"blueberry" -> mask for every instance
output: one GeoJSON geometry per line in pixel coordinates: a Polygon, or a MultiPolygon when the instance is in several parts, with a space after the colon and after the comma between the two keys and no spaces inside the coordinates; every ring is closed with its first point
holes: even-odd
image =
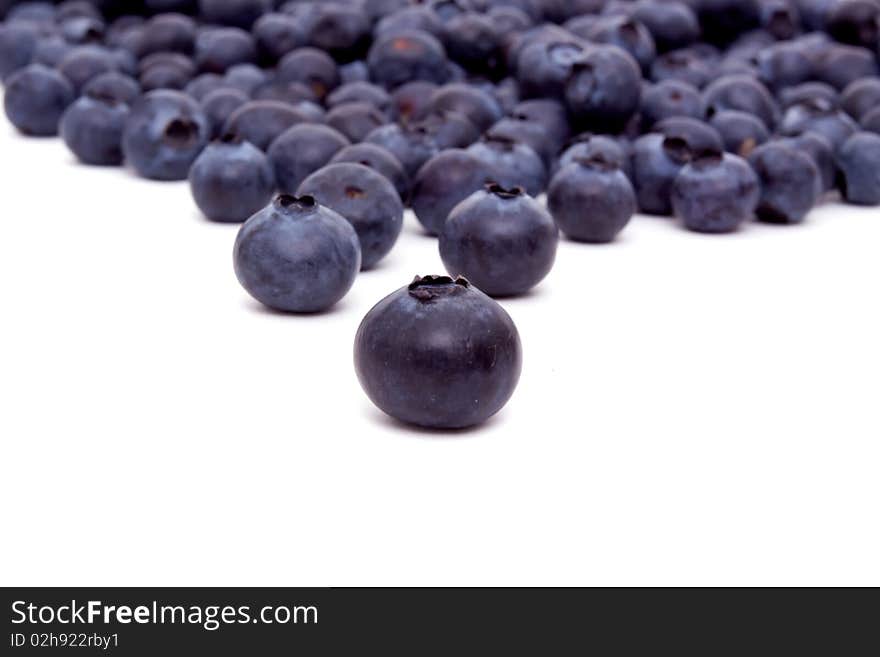
{"type": "Polygon", "coordinates": [[[756,79],[741,74],[725,76],[710,84],[703,92],[703,103],[705,115],[710,118],[720,111],[727,110],[736,110],[757,116],[769,129],[776,125],[778,114],[778,108],[770,92],[756,79]]]}
{"type": "Polygon", "coordinates": [[[605,243],[613,241],[629,222],[637,209],[636,195],[631,183],[615,163],[597,154],[589,158],[577,159],[560,169],[551,182],[547,193],[548,206],[555,221],[564,234],[574,240],[593,243],[605,243]]]}
{"type": "Polygon", "coordinates": [[[150,91],[158,89],[171,89],[182,90],[188,85],[192,78],[192,72],[188,65],[182,66],[171,59],[153,64],[142,71],[139,77],[139,83],[144,91],[150,91]]]}
{"type": "Polygon", "coordinates": [[[111,98],[121,103],[132,104],[141,94],[141,88],[138,82],[129,75],[115,71],[111,71],[92,78],[84,87],[82,91],[83,96],[90,95],[111,98]]]}
{"type": "Polygon", "coordinates": [[[429,6],[409,6],[385,16],[377,24],[374,31],[377,38],[414,30],[423,31],[439,39],[445,35],[445,26],[436,13],[429,6]]]}
{"type": "Polygon", "coordinates": [[[309,42],[311,46],[321,49],[340,61],[350,61],[363,55],[369,43],[371,25],[361,9],[355,6],[347,6],[342,3],[321,3],[316,10],[308,32],[309,42]]]}
{"type": "Polygon", "coordinates": [[[870,111],[880,106],[880,78],[862,78],[853,82],[845,88],[840,97],[840,107],[858,122],[870,111]]]}
{"type": "Polygon", "coordinates": [[[781,89],[778,93],[778,99],[780,104],[784,110],[795,104],[817,101],[827,103],[831,106],[836,107],[839,101],[838,99],[839,95],[835,88],[825,83],[812,81],[781,89]]]}
{"type": "Polygon", "coordinates": [[[686,228],[697,232],[710,233],[724,233],[734,231],[753,216],[760,197],[760,186],[757,176],[746,161],[734,154],[715,152],[706,152],[699,155],[682,169],[674,181],[671,194],[671,200],[675,215],[682,220],[686,228]]]}
{"type": "Polygon", "coordinates": [[[501,306],[464,280],[433,276],[421,278],[385,298],[368,313],[359,327],[355,341],[355,368],[362,387],[373,403],[390,416],[407,423],[429,428],[450,429],[464,428],[480,424],[501,410],[513,394],[519,379],[522,363],[521,345],[516,327],[501,306]]]}
{"type": "Polygon", "coordinates": [[[642,95],[641,102],[641,112],[642,126],[647,129],[663,119],[675,116],[685,116],[700,119],[703,115],[703,111],[700,93],[692,84],[679,80],[665,80],[646,88],[642,95]]]}
{"type": "Polygon", "coordinates": [[[546,187],[548,174],[542,158],[528,145],[499,136],[488,136],[466,149],[485,164],[496,177],[495,181],[507,188],[522,187],[532,196],[539,196],[546,187]]]}
{"type": "Polygon", "coordinates": [[[157,52],[178,52],[190,55],[194,52],[197,32],[197,25],[193,18],[177,13],[158,14],[145,23],[141,31],[137,46],[137,55],[141,57],[157,52]]]}
{"type": "Polygon", "coordinates": [[[818,168],[810,156],[795,149],[792,145],[781,142],[771,142],[755,149],[747,159],[758,176],[761,187],[761,196],[756,212],[758,219],[772,223],[792,224],[801,222],[812,208],[822,189],[822,182],[818,168]]]}
{"type": "Polygon", "coordinates": [[[387,123],[387,117],[372,104],[364,102],[351,102],[335,106],[326,116],[327,124],[344,135],[352,142],[361,142],[374,130],[387,123]]]}
{"type": "Polygon", "coordinates": [[[367,61],[373,81],[392,88],[414,80],[424,80],[440,84],[446,82],[448,73],[445,48],[433,35],[417,30],[408,30],[380,36],[375,40],[368,54],[367,61]]]}
{"type": "Polygon", "coordinates": [[[260,16],[269,11],[272,6],[272,0],[198,0],[199,9],[202,16],[207,22],[234,26],[246,29],[250,29],[254,23],[260,16]]]}
{"type": "Polygon", "coordinates": [[[835,187],[837,172],[833,149],[829,141],[818,133],[812,132],[806,132],[798,136],[781,139],[780,141],[809,156],[813,161],[820,175],[821,187],[821,192],[826,192],[831,190],[835,187]]]}
{"type": "Polygon", "coordinates": [[[433,235],[440,234],[450,212],[458,203],[495,180],[496,176],[491,166],[467,150],[451,149],[441,152],[428,161],[419,171],[414,180],[412,189],[411,202],[415,215],[427,232],[433,235]]]}
{"type": "Polygon", "coordinates": [[[278,101],[288,105],[296,106],[304,102],[318,103],[319,101],[314,92],[307,86],[300,82],[284,82],[273,79],[266,82],[255,89],[253,93],[253,100],[269,100],[278,101]]]}
{"type": "Polygon", "coordinates": [[[227,69],[223,79],[225,84],[230,87],[238,89],[251,96],[259,88],[267,83],[269,79],[268,74],[256,65],[251,63],[241,63],[234,65],[227,69]]]}
{"type": "Polygon", "coordinates": [[[129,106],[113,97],[106,97],[91,91],[80,98],[69,107],[61,118],[59,132],[66,145],[79,160],[87,164],[109,166],[121,165],[123,161],[122,144],[123,130],[130,111],[129,106]]]}
{"type": "Polygon", "coordinates": [[[37,33],[31,26],[9,23],[0,25],[0,77],[4,80],[17,71],[27,66],[31,62],[39,42],[37,33]]]}
{"type": "Polygon", "coordinates": [[[59,63],[57,69],[69,80],[76,90],[80,90],[93,78],[103,73],[120,70],[120,64],[108,50],[95,46],[80,46],[70,51],[59,63]]]}
{"type": "Polygon", "coordinates": [[[389,124],[376,129],[367,135],[363,141],[378,145],[389,151],[402,165],[407,175],[413,177],[424,163],[440,150],[433,136],[426,127],[415,124],[407,123],[405,124],[389,124]]]}
{"type": "Polygon", "coordinates": [[[296,197],[281,195],[265,208],[246,221],[239,231],[234,248],[235,273],[240,283],[250,295],[268,307],[287,312],[312,313],[328,309],[344,297],[351,288],[360,268],[361,256],[357,235],[351,225],[337,213],[321,205],[312,197],[296,197]]]}
{"type": "Polygon", "coordinates": [[[667,80],[681,80],[697,88],[702,88],[707,85],[712,78],[713,74],[711,63],[691,48],[682,48],[665,53],[656,58],[651,69],[651,79],[656,82],[667,80]]]}
{"type": "Polygon", "coordinates": [[[585,53],[583,58],[573,66],[572,75],[566,86],[566,98],[569,109],[574,118],[586,126],[614,132],[621,131],[639,108],[641,89],[641,74],[637,63],[627,52],[615,46],[596,46],[585,53]]]}
{"type": "Polygon", "coordinates": [[[635,60],[643,71],[649,71],[656,54],[656,46],[652,34],[642,23],[627,16],[606,16],[597,21],[591,30],[588,38],[593,42],[614,45],[629,53],[635,60]]]}
{"type": "Polygon", "coordinates": [[[215,73],[203,73],[194,77],[185,87],[184,91],[195,99],[199,101],[203,100],[207,95],[219,89],[229,89],[222,75],[215,73]]]}
{"type": "Polygon", "coordinates": [[[363,165],[351,163],[338,163],[326,166],[309,176],[299,188],[298,195],[312,196],[322,204],[338,212],[353,225],[361,243],[363,270],[372,268],[391,251],[401,232],[403,223],[403,204],[392,184],[382,175],[363,165]]]}
{"type": "Polygon", "coordinates": [[[478,140],[480,136],[480,131],[468,118],[455,112],[438,110],[429,114],[423,119],[413,125],[414,129],[421,131],[428,135],[440,150],[450,148],[459,148],[467,146],[478,140]]]}
{"type": "Polygon", "coordinates": [[[75,92],[70,83],[59,73],[54,70],[38,64],[34,64],[21,69],[10,76],[6,83],[4,102],[7,117],[18,130],[27,135],[38,136],[53,136],[57,134],[59,122],[64,112],[75,99],[75,92]]]}
{"type": "Polygon", "coordinates": [[[647,134],[635,141],[632,162],[632,181],[636,191],[638,208],[644,213],[664,216],[672,214],[671,194],[672,186],[681,169],[692,159],[693,150],[683,137],[667,137],[661,134],[647,134]]]}
{"type": "Polygon", "coordinates": [[[564,141],[558,141],[552,134],[548,133],[547,127],[541,122],[515,115],[510,117],[506,117],[495,123],[485,132],[485,136],[492,138],[499,138],[505,140],[522,143],[530,147],[541,156],[545,166],[550,166],[557,155],[564,145],[564,141]]]}
{"type": "Polygon", "coordinates": [[[331,159],[330,163],[357,163],[375,170],[391,182],[404,202],[409,196],[409,179],[401,164],[390,152],[378,145],[365,142],[358,144],[353,144],[342,149],[331,159]]]}
{"type": "Polygon", "coordinates": [[[329,162],[336,153],[351,143],[344,135],[331,127],[317,124],[303,123],[290,128],[273,141],[268,151],[268,156],[273,168],[278,188],[283,192],[291,193],[296,191],[306,178],[329,162]]]}
{"type": "Polygon", "coordinates": [[[392,99],[390,94],[381,87],[366,81],[361,81],[344,84],[339,87],[329,94],[326,99],[326,104],[329,109],[348,103],[367,103],[382,113],[391,113],[392,99]]]}
{"type": "Polygon", "coordinates": [[[633,8],[632,18],[642,23],[652,35],[656,48],[660,52],[665,52],[688,46],[699,39],[700,33],[700,27],[696,16],[687,2],[682,2],[663,0],[638,0],[633,8]]]}
{"type": "Polygon", "coordinates": [[[799,44],[790,41],[771,45],[760,50],[755,57],[759,79],[770,89],[778,90],[797,85],[809,81],[813,74],[814,68],[813,61],[799,44]]]}
{"type": "Polygon", "coordinates": [[[837,156],[837,163],[840,173],[840,181],[841,191],[847,202],[862,205],[880,205],[880,135],[867,132],[858,132],[847,139],[838,151],[837,156]]]}
{"type": "Polygon", "coordinates": [[[878,76],[878,66],[875,53],[862,47],[839,45],[835,44],[824,49],[815,64],[815,77],[820,81],[825,82],[841,91],[848,85],[860,78],[878,76]]]}
{"type": "Polygon", "coordinates": [[[490,17],[476,12],[464,12],[451,18],[446,24],[445,43],[449,57],[471,72],[495,76],[502,72],[504,67],[501,49],[502,41],[494,23],[490,17]]]}
{"type": "Polygon", "coordinates": [[[223,73],[233,66],[244,63],[252,63],[257,61],[257,48],[256,43],[251,34],[239,28],[233,27],[211,27],[201,29],[196,41],[195,60],[200,70],[206,72],[223,73]]]}
{"type": "Polygon", "coordinates": [[[880,134],[880,107],[877,107],[866,113],[862,119],[861,125],[864,130],[875,133],[880,134]]]}
{"type": "Polygon", "coordinates": [[[838,148],[853,134],[858,131],[858,125],[849,115],[818,99],[813,101],[806,101],[792,106],[785,112],[779,129],[782,134],[788,136],[795,136],[810,131],[817,133],[826,138],[834,149],[838,148]]]}
{"type": "Polygon", "coordinates": [[[558,241],[558,230],[548,211],[520,188],[508,189],[494,184],[472,194],[455,206],[442,228],[439,243],[440,253],[445,267],[451,274],[464,276],[486,294],[497,297],[524,294],[537,285],[548,275],[554,264],[558,241]]]}
{"type": "Polygon", "coordinates": [[[724,145],[724,150],[746,158],[757,146],[769,140],[770,134],[763,122],[755,116],[740,111],[730,110],[724,110],[715,114],[710,121],[710,125],[718,131],[722,138],[724,145]]]}
{"type": "Polygon", "coordinates": [[[322,100],[340,84],[339,70],[335,62],[329,55],[315,48],[305,47],[291,51],[280,60],[277,68],[276,81],[281,82],[298,82],[304,84],[312,91],[316,98],[322,100]]]}
{"type": "Polygon", "coordinates": [[[502,118],[503,113],[496,99],[489,94],[474,86],[462,83],[452,83],[436,88],[430,99],[431,107],[434,112],[455,112],[468,118],[474,126],[484,130],[502,118]]]}
{"type": "Polygon", "coordinates": [[[631,178],[631,153],[624,145],[622,141],[606,135],[593,135],[589,133],[583,133],[570,141],[569,145],[562,153],[556,162],[553,170],[554,174],[575,160],[590,159],[598,155],[605,161],[612,164],[623,171],[627,176],[631,178]]]}
{"type": "Polygon", "coordinates": [[[221,139],[209,145],[194,162],[189,173],[190,188],[195,202],[204,215],[212,221],[231,223],[243,222],[266,205],[272,197],[275,188],[273,172],[267,157],[262,151],[235,135],[226,135],[221,139]]]}
{"type": "Polygon", "coordinates": [[[516,67],[517,77],[523,96],[527,98],[548,98],[565,99],[566,84],[571,76],[574,63],[581,61],[585,53],[585,44],[569,35],[566,39],[548,41],[537,39],[524,46],[519,54],[516,67]]]}
{"type": "Polygon", "coordinates": [[[219,137],[222,133],[224,127],[230,116],[241,107],[249,102],[249,97],[240,90],[228,88],[220,88],[204,96],[200,103],[210,124],[212,137],[219,137]]]}
{"type": "Polygon", "coordinates": [[[306,32],[303,24],[291,15],[283,13],[266,13],[255,22],[252,30],[261,59],[266,63],[272,65],[276,64],[283,56],[296,49],[306,45],[306,32]]]}
{"type": "Polygon", "coordinates": [[[179,91],[161,90],[150,92],[137,100],[133,106],[125,125],[122,143],[126,161],[143,177],[159,180],[185,180],[191,165],[208,141],[210,130],[207,119],[197,102],[179,91]]]}
{"type": "Polygon", "coordinates": [[[309,117],[290,105],[278,101],[264,100],[250,102],[242,106],[230,115],[222,132],[238,134],[262,150],[266,150],[276,138],[292,126],[309,121],[309,117]]]}
{"type": "Polygon", "coordinates": [[[569,123],[567,109],[562,102],[552,99],[531,99],[517,103],[510,112],[510,117],[521,122],[538,123],[543,127],[551,143],[561,148],[571,136],[571,129],[569,123]]]}

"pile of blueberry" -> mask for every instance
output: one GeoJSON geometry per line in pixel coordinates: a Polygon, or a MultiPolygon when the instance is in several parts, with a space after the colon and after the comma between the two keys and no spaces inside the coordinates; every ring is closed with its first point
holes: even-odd
{"type": "Polygon", "coordinates": [[[59,135],[80,160],[91,165],[126,165],[140,176],[157,180],[189,180],[195,202],[210,220],[243,224],[234,245],[237,278],[251,295],[271,308],[297,313],[324,311],[348,293],[359,271],[372,267],[392,250],[401,232],[405,207],[410,207],[427,233],[438,236],[440,256],[450,276],[424,276],[380,302],[363,320],[355,344],[356,371],[370,399],[393,417],[422,426],[447,428],[477,425],[499,410],[514,391],[522,365],[519,336],[507,313],[491,298],[523,294],[539,283],[554,265],[559,232],[578,242],[612,242],[636,212],[677,217],[690,231],[728,233],[750,220],[796,225],[832,191],[851,204],[880,205],[880,0],[65,0],[60,3],[0,0],[0,65],[7,117],[23,135],[59,135]]]}

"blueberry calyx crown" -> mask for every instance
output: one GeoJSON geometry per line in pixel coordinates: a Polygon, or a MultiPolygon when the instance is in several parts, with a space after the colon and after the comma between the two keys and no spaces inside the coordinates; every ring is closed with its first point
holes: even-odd
{"type": "Polygon", "coordinates": [[[315,209],[319,205],[313,196],[305,195],[298,197],[288,194],[279,194],[273,203],[279,208],[290,211],[309,212],[315,209]]]}
{"type": "Polygon", "coordinates": [[[705,168],[715,166],[721,163],[723,159],[723,154],[720,150],[711,148],[700,151],[696,153],[692,161],[692,165],[698,168],[705,168]]]}
{"type": "Polygon", "coordinates": [[[164,131],[163,135],[165,143],[176,148],[187,148],[195,144],[197,140],[199,131],[199,127],[194,121],[183,118],[177,118],[168,123],[164,131]]]}
{"type": "Polygon", "coordinates": [[[689,162],[692,158],[692,150],[686,140],[680,137],[666,137],[662,143],[663,150],[672,160],[681,164],[689,162]]]}
{"type": "Polygon", "coordinates": [[[582,166],[605,172],[615,171],[619,169],[618,164],[601,153],[595,153],[588,156],[576,158],[573,160],[582,166]]]}
{"type": "Polygon", "coordinates": [[[429,275],[424,277],[416,276],[412,283],[408,286],[409,294],[413,297],[420,301],[426,302],[470,287],[469,281],[461,276],[454,278],[443,275],[429,275]]]}
{"type": "Polygon", "coordinates": [[[233,131],[223,133],[221,137],[217,141],[220,143],[230,145],[240,145],[244,141],[242,137],[237,133],[233,131]]]}
{"type": "Polygon", "coordinates": [[[525,191],[522,187],[518,186],[507,188],[496,182],[488,182],[486,185],[486,192],[502,199],[508,200],[518,198],[524,195],[525,191]]]}

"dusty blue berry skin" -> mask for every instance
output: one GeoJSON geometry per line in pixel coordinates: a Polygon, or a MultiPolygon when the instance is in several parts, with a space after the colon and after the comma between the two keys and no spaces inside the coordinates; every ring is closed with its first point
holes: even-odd
{"type": "Polygon", "coordinates": [[[236,275],[246,291],[263,304],[277,310],[296,313],[314,313],[328,309],[345,296],[352,286],[360,268],[360,249],[356,232],[343,217],[316,202],[314,198],[281,195],[243,224],[236,239],[233,256],[236,275]]]}
{"type": "Polygon", "coordinates": [[[758,176],[761,186],[761,196],[756,212],[757,218],[765,222],[788,224],[800,223],[811,209],[822,190],[822,180],[818,169],[812,158],[806,153],[797,150],[790,145],[779,142],[771,142],[755,149],[747,159],[758,176]]]}
{"type": "Polygon", "coordinates": [[[4,101],[5,112],[11,123],[22,133],[31,136],[53,136],[58,134],[59,121],[70,104],[74,102],[76,96],[72,86],[63,76],[54,70],[35,63],[17,71],[6,82],[4,101]]]}
{"type": "Polygon", "coordinates": [[[267,150],[274,140],[289,128],[300,123],[309,122],[309,118],[303,113],[292,106],[279,101],[262,100],[250,102],[241,106],[230,115],[221,133],[232,132],[238,134],[262,150],[267,150]]]}
{"type": "Polygon", "coordinates": [[[336,153],[351,143],[345,136],[329,126],[314,124],[299,124],[286,131],[273,142],[268,151],[268,156],[274,170],[279,190],[288,193],[294,193],[307,177],[327,164],[336,153]]]}
{"type": "Polygon", "coordinates": [[[637,209],[636,195],[628,178],[616,165],[600,156],[576,160],[561,169],[552,179],[547,196],[548,207],[561,231],[570,239],[591,243],[605,243],[613,241],[629,222],[637,209]]]}
{"type": "Polygon", "coordinates": [[[840,181],[841,191],[847,202],[860,205],[880,205],[880,135],[860,131],[845,141],[837,153],[837,163],[840,174],[840,181]]]}
{"type": "Polygon", "coordinates": [[[671,215],[672,211],[670,196],[673,183],[678,174],[691,158],[693,151],[687,141],[681,137],[671,137],[660,134],[647,134],[634,141],[634,151],[632,159],[632,181],[635,187],[639,211],[644,213],[663,216],[671,215]]]}
{"type": "Polygon", "coordinates": [[[129,106],[125,103],[95,95],[84,95],[68,108],[60,121],[60,134],[70,151],[83,163],[102,166],[117,166],[123,163],[122,142],[123,130],[130,111],[129,106]]]}
{"type": "Polygon", "coordinates": [[[487,189],[476,192],[457,205],[450,214],[440,235],[439,247],[444,266],[452,276],[462,275],[479,289],[493,297],[503,297],[523,294],[539,284],[550,272],[555,261],[558,242],[558,230],[550,214],[536,201],[519,188],[508,190],[498,185],[489,185],[487,189]]]}
{"type": "Polygon", "coordinates": [[[406,201],[409,196],[409,178],[400,162],[388,151],[379,145],[366,142],[347,146],[341,150],[332,158],[331,163],[358,163],[373,169],[387,178],[394,186],[402,200],[406,201]]]}
{"type": "Polygon", "coordinates": [[[760,186],[757,176],[745,160],[732,154],[708,153],[686,165],[677,176],[672,187],[671,199],[675,215],[684,222],[685,227],[696,232],[709,233],[732,233],[753,216],[760,198],[760,186]]]}
{"type": "Polygon", "coordinates": [[[0,25],[0,78],[5,79],[12,74],[28,65],[37,49],[40,42],[37,32],[31,26],[24,24],[5,23],[0,25]]]}
{"type": "Polygon", "coordinates": [[[243,222],[266,205],[272,198],[275,188],[273,172],[267,156],[254,146],[235,135],[228,135],[206,147],[192,165],[189,174],[189,183],[194,200],[204,215],[212,221],[231,223],[243,222]]]}
{"type": "Polygon", "coordinates": [[[391,251],[401,232],[403,223],[403,204],[392,184],[382,175],[363,165],[351,163],[340,163],[329,165],[315,172],[304,181],[297,192],[298,196],[308,195],[314,197],[320,203],[336,211],[352,224],[360,240],[361,245],[363,270],[372,268],[391,251]]]}
{"type": "Polygon", "coordinates": [[[186,180],[191,165],[207,143],[210,135],[210,127],[203,111],[195,100],[180,92],[168,90],[156,90],[145,95],[135,102],[125,125],[122,143],[126,161],[143,177],[158,180],[186,180]]]}
{"type": "Polygon", "coordinates": [[[362,387],[374,404],[387,414],[405,423],[433,429],[461,429],[481,424],[501,410],[511,397],[519,380],[522,364],[521,344],[516,326],[501,306],[464,280],[445,277],[425,277],[386,297],[366,315],[356,335],[354,351],[355,368],[362,387]]]}
{"type": "Polygon", "coordinates": [[[587,127],[617,132],[623,128],[639,108],[641,93],[641,73],[638,63],[625,51],[613,45],[600,45],[588,50],[581,61],[574,64],[571,77],[566,85],[566,100],[573,117],[587,127]]]}
{"type": "Polygon", "coordinates": [[[467,150],[490,168],[496,177],[495,181],[508,188],[522,187],[532,196],[539,196],[546,187],[548,174],[542,158],[530,147],[525,144],[499,136],[487,135],[480,141],[469,146],[467,150]]]}
{"type": "Polygon", "coordinates": [[[495,182],[497,178],[491,166],[466,150],[458,149],[449,149],[439,153],[428,161],[419,171],[413,183],[411,199],[411,204],[416,217],[427,232],[432,235],[440,235],[449,214],[454,207],[473,193],[484,189],[487,184],[495,182]]]}
{"type": "Polygon", "coordinates": [[[92,78],[83,88],[82,94],[110,98],[131,105],[141,94],[141,88],[138,82],[130,76],[117,71],[111,71],[92,78]]]}

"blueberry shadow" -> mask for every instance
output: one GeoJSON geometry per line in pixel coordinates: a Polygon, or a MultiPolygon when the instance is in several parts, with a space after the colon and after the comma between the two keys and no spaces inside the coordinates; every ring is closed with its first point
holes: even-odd
{"type": "Polygon", "coordinates": [[[457,440],[475,438],[479,434],[501,423],[500,412],[482,424],[462,429],[436,429],[421,427],[405,423],[389,416],[373,406],[364,405],[364,415],[366,419],[375,425],[402,434],[412,437],[430,440],[457,440]]]}
{"type": "Polygon", "coordinates": [[[322,311],[303,313],[288,312],[268,307],[251,298],[246,298],[242,304],[247,310],[254,314],[274,317],[286,319],[293,321],[300,320],[309,320],[317,318],[324,318],[343,314],[348,310],[350,305],[346,298],[340,301],[330,308],[322,311]]]}

